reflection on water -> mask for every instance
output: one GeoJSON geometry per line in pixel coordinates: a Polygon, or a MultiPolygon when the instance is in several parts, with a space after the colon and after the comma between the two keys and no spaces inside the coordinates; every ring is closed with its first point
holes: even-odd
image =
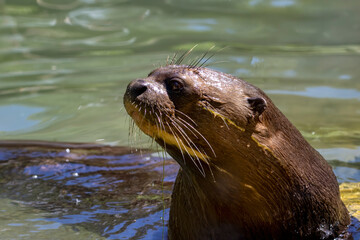
{"type": "Polygon", "coordinates": [[[0,132],[6,132],[23,131],[30,130],[29,128],[37,126],[36,125],[41,121],[32,119],[31,118],[32,115],[42,112],[45,109],[38,107],[32,107],[20,105],[8,105],[4,106],[0,106],[0,132]]]}
{"type": "MultiPolygon", "coordinates": [[[[156,67],[166,63],[167,56],[187,50],[199,43],[189,61],[202,54],[215,44],[215,56],[208,62],[212,68],[241,77],[265,90],[278,106],[312,144],[321,151],[333,166],[341,184],[359,182],[360,112],[360,67],[360,6],[357,0],[340,1],[328,0],[326,6],[322,2],[291,0],[254,0],[234,1],[212,0],[133,0],[0,0],[0,138],[4,140],[19,139],[76,142],[96,142],[125,146],[129,145],[129,119],[122,107],[122,97],[129,80],[143,77],[156,67]]],[[[79,235],[84,239],[143,237],[161,233],[162,200],[158,197],[161,167],[152,155],[140,160],[137,155],[117,154],[76,153],[71,149],[69,154],[65,150],[48,152],[18,149],[0,151],[1,171],[0,176],[1,192],[0,211],[7,211],[1,220],[7,230],[2,232],[3,239],[36,237],[46,239],[53,234],[69,239],[79,235]],[[143,190],[146,196],[137,197],[143,190]]],[[[130,141],[135,146],[150,146],[149,139],[139,133],[136,141],[130,141]]],[[[171,172],[166,178],[168,191],[174,176],[171,172]]],[[[356,210],[355,197],[351,196],[349,200],[356,210]]]]}
{"type": "Polygon", "coordinates": [[[114,239],[160,239],[167,230],[162,220],[167,221],[170,191],[179,167],[174,162],[147,151],[134,153],[129,149],[121,147],[109,147],[91,144],[71,144],[35,142],[16,142],[11,144],[4,143],[0,144],[0,186],[1,190],[0,197],[1,226],[6,226],[0,233],[0,239],[27,239],[31,237],[44,237],[60,233],[63,238],[76,239],[72,237],[75,233],[78,239],[97,239],[101,238],[114,239]],[[167,177],[162,181],[162,174],[163,168],[167,177]]]}
{"type": "Polygon", "coordinates": [[[297,91],[275,90],[268,90],[267,92],[270,94],[281,94],[292,95],[296,95],[314,98],[322,98],[343,99],[353,99],[360,100],[360,91],[358,91],[354,89],[337,89],[325,86],[320,86],[318,87],[309,87],[304,91],[297,91]]]}
{"type": "Polygon", "coordinates": [[[341,161],[342,162],[359,162],[360,160],[360,147],[358,147],[353,149],[343,148],[336,148],[322,149],[318,149],[318,150],[324,158],[330,160],[334,160],[336,159],[341,161]]]}
{"type": "MultiPolygon", "coordinates": [[[[1,226],[6,226],[0,233],[0,239],[15,239],[45,238],[54,234],[61,239],[158,239],[166,237],[171,189],[178,170],[178,165],[172,160],[162,158],[155,154],[145,150],[134,152],[127,148],[121,147],[113,147],[91,144],[69,144],[56,142],[36,142],[0,142],[0,189],[0,209],[1,215],[0,222],[1,226]]],[[[343,198],[353,216],[360,217],[359,204],[360,184],[343,183],[341,186],[343,198]]],[[[339,180],[360,182],[359,172],[342,166],[344,162],[330,161],[339,180]]],[[[360,225],[357,219],[353,218],[351,229],[356,240],[358,238],[360,225]]],[[[359,169],[358,156],[352,166],[359,169]]]]}
{"type": "Polygon", "coordinates": [[[360,183],[360,147],[356,149],[335,148],[325,149],[319,149],[319,151],[324,157],[331,164],[336,175],[339,183],[360,183]]]}

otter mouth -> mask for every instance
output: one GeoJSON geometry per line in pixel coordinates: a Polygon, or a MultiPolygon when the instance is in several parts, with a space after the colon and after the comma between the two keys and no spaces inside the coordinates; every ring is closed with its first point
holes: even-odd
{"type": "Polygon", "coordinates": [[[130,101],[124,101],[125,108],[128,113],[135,123],[144,133],[152,138],[157,139],[159,135],[159,131],[166,131],[164,125],[165,119],[163,119],[163,115],[161,111],[153,107],[149,107],[145,104],[138,101],[128,102],[130,101]]]}

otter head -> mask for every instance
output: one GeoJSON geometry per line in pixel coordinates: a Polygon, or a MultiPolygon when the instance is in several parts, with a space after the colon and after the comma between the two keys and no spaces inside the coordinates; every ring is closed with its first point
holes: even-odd
{"type": "Polygon", "coordinates": [[[146,78],[134,80],[128,86],[124,98],[125,107],[128,113],[143,132],[153,138],[159,144],[185,169],[204,176],[213,167],[231,171],[234,163],[244,166],[240,159],[248,159],[247,152],[251,145],[258,145],[251,136],[256,127],[261,121],[262,116],[267,107],[267,101],[260,90],[246,82],[229,75],[205,68],[193,68],[186,66],[169,65],[152,71],[146,78]]]}

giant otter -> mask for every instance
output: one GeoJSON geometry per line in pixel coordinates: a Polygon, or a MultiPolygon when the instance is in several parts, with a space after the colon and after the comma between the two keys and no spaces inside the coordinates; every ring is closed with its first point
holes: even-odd
{"type": "Polygon", "coordinates": [[[301,134],[280,111],[262,90],[236,77],[203,67],[179,65],[170,65],[153,70],[146,78],[134,80],[128,85],[124,98],[125,107],[128,113],[143,132],[151,137],[173,157],[181,167],[174,186],[170,211],[168,239],[333,239],[337,237],[347,238],[346,229],[350,221],[348,212],[340,198],[338,183],[332,169],[320,154],[305,140],[301,134]]]}

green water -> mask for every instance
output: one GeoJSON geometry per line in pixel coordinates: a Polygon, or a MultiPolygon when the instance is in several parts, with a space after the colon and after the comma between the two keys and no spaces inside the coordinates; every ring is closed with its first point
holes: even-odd
{"type": "Polygon", "coordinates": [[[122,97],[125,87],[130,80],[144,76],[155,67],[165,63],[167,56],[181,50],[186,50],[197,44],[201,45],[194,51],[198,56],[213,45],[223,49],[212,58],[212,62],[220,62],[211,67],[242,77],[267,91],[277,104],[314,145],[321,148],[336,147],[357,148],[360,144],[360,44],[360,4],[356,1],[305,1],[285,0],[263,1],[259,0],[243,1],[149,1],[43,0],[33,1],[23,0],[1,0],[0,8],[0,139],[38,139],[56,141],[109,142],[121,145],[127,144],[128,126],[122,104],[122,97]]]}
{"type": "MultiPolygon", "coordinates": [[[[197,44],[193,57],[200,55],[214,45],[216,54],[209,62],[212,68],[238,76],[262,88],[311,143],[330,161],[340,182],[360,182],[360,5],[358,0],[337,1],[263,0],[228,1],[218,0],[185,0],[181,1],[167,0],[35,0],[0,0],[0,140],[22,139],[35,140],[107,143],[122,146],[128,146],[128,130],[129,120],[122,106],[122,97],[129,80],[146,76],[154,68],[164,64],[169,55],[187,50],[197,44]]],[[[147,138],[142,136],[137,145],[148,146],[147,138]]]]}

